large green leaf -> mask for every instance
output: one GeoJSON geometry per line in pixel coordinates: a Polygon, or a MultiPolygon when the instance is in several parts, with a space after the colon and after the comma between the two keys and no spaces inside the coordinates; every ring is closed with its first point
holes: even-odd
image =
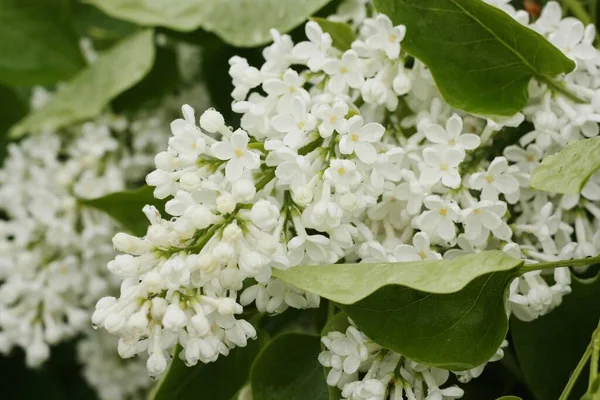
{"type": "Polygon", "coordinates": [[[80,199],[80,204],[96,208],[108,214],[121,224],[121,226],[136,235],[141,236],[145,235],[148,225],[148,220],[141,209],[147,204],[156,206],[162,213],[166,200],[154,199],[153,192],[153,187],[145,186],[138,189],[121,192],[112,193],[100,198],[92,199],[80,199]]]}
{"type": "MultiPolygon", "coordinates": [[[[525,380],[537,400],[555,400],[559,397],[571,374],[583,354],[600,319],[600,276],[591,279],[583,280],[574,278],[572,284],[572,293],[565,296],[562,303],[559,307],[548,314],[530,322],[523,322],[513,317],[510,324],[512,340],[525,380]]],[[[573,400],[582,398],[587,386],[587,373],[583,372],[569,399],[573,400]]]]}
{"type": "Polygon", "coordinates": [[[480,0],[374,0],[375,7],[380,12],[387,14],[395,24],[405,24],[407,31],[402,48],[428,66],[445,100],[454,107],[478,114],[513,115],[524,107],[528,100],[528,83],[533,76],[544,82],[559,74],[570,72],[576,65],[540,35],[517,22],[506,13],[480,0]]]}
{"type": "Polygon", "coordinates": [[[147,26],[161,26],[182,31],[191,31],[200,27],[208,31],[213,32],[227,42],[240,47],[256,46],[264,44],[271,40],[269,30],[274,28],[282,32],[287,32],[301,23],[308,17],[331,0],[200,0],[87,0],[92,4],[101,9],[111,16],[147,26]]]}
{"type": "Polygon", "coordinates": [[[259,332],[258,339],[249,341],[246,347],[239,347],[232,350],[228,356],[220,356],[216,362],[207,364],[198,363],[195,367],[187,367],[178,355],[180,347],[175,351],[175,355],[163,377],[149,395],[149,400],[231,400],[238,391],[247,383],[252,364],[259,353],[269,340],[268,335],[263,332],[259,332]]]}
{"type": "Polygon", "coordinates": [[[302,289],[313,292],[338,303],[340,307],[366,335],[379,344],[425,364],[457,370],[472,368],[488,360],[495,352],[505,337],[508,327],[507,314],[505,308],[506,288],[515,276],[522,262],[499,251],[489,251],[448,260],[401,263],[354,264],[339,264],[323,266],[300,266],[284,271],[274,271],[274,276],[302,289]]]}
{"type": "Polygon", "coordinates": [[[55,94],[53,98],[43,107],[31,113],[11,130],[11,135],[17,137],[26,133],[47,130],[54,130],[82,120],[93,118],[100,114],[108,103],[116,96],[140,81],[148,72],[153,64],[155,52],[153,30],[144,30],[130,36],[99,56],[95,62],[82,71],[71,81],[55,94]]]}
{"type": "Polygon", "coordinates": [[[48,84],[71,77],[84,66],[84,60],[79,50],[77,37],[64,20],[63,13],[55,1],[45,0],[0,0],[0,81],[13,85],[25,85],[48,84]]]}
{"type": "Polygon", "coordinates": [[[251,372],[251,385],[254,400],[329,400],[328,389],[321,364],[317,361],[320,350],[320,337],[295,333],[281,335],[272,340],[256,359],[251,372]]]}
{"type": "Polygon", "coordinates": [[[591,175],[600,168],[600,137],[581,140],[570,143],[558,153],[545,158],[539,166],[535,168],[531,175],[530,186],[536,189],[549,192],[575,195],[579,193],[591,175]]]}

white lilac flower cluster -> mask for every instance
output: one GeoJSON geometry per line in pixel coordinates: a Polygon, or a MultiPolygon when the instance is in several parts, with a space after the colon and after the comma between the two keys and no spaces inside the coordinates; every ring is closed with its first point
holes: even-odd
{"type": "MultiPolygon", "coordinates": [[[[448,400],[462,397],[464,391],[456,385],[441,388],[450,378],[450,371],[420,364],[390,350],[385,349],[373,342],[358,329],[349,320],[350,324],[344,333],[336,331],[331,332],[321,338],[326,350],[320,353],[319,362],[330,370],[327,375],[327,384],[341,389],[342,398],[352,400],[370,400],[374,399],[409,400],[425,399],[430,400],[448,400]]],[[[460,382],[465,383],[479,376],[483,371],[485,364],[471,370],[458,372],[454,372],[460,382]]],[[[506,340],[489,362],[497,361],[503,357],[503,349],[507,344],[506,340]]]]}
{"type": "MultiPolygon", "coordinates": [[[[580,197],[556,196],[529,190],[529,175],[543,157],[558,151],[570,141],[597,135],[600,118],[600,57],[591,44],[595,29],[572,18],[562,18],[559,4],[550,1],[535,22],[510,7],[507,1],[490,1],[545,36],[578,64],[574,73],[558,78],[584,103],[577,103],[542,83],[531,82],[529,105],[510,119],[476,116],[452,108],[443,101],[427,67],[401,52],[405,26],[394,26],[386,15],[373,15],[365,1],[344,2],[336,19],[353,22],[358,36],[348,51],[335,48],[331,37],[314,22],[305,24],[307,41],[294,44],[289,36],[272,31],[273,43],[263,51],[265,63],[257,68],[238,56],[230,60],[230,74],[234,85],[232,110],[241,115],[241,129],[230,128],[218,112],[209,108],[197,121],[192,107],[183,106],[183,118],[173,121],[167,150],[156,154],[156,170],[146,177],[158,199],[168,198],[165,217],[148,205],[144,210],[151,224],[142,238],[121,233],[112,238],[116,248],[124,253],[109,263],[109,269],[123,280],[119,297],[105,297],[97,303],[92,322],[119,336],[119,352],[124,358],[147,352],[149,374],[158,376],[165,370],[172,348],[179,343],[183,348],[179,355],[187,365],[213,361],[256,336],[254,327],[243,318],[244,307],[253,303],[260,312],[277,313],[289,308],[317,307],[319,299],[272,278],[272,269],[287,269],[298,265],[342,262],[409,261],[449,258],[497,248],[529,263],[595,255],[600,251],[598,228],[600,179],[592,178],[580,197]],[[498,149],[502,139],[517,128],[524,131],[520,137],[498,149]]],[[[413,390],[413,398],[441,399],[459,396],[460,389],[438,389],[449,374],[419,366],[395,354],[376,349],[378,356],[352,361],[352,380],[330,379],[332,384],[343,382],[346,399],[396,399],[413,390]],[[374,382],[364,386],[353,373],[358,370],[394,389],[393,396],[374,382]],[[402,365],[402,380],[388,381],[388,364],[402,365]]],[[[570,272],[564,267],[548,278],[533,271],[512,282],[509,307],[517,317],[529,321],[552,310],[570,290],[570,272]]],[[[320,357],[324,363],[334,365],[332,354],[320,357]]],[[[482,372],[478,370],[463,374],[463,381],[482,372]]],[[[354,327],[349,335],[368,340],[354,327]]]]}
{"type": "Polygon", "coordinates": [[[87,382],[97,393],[99,399],[106,400],[126,400],[145,399],[147,390],[150,382],[144,362],[123,361],[114,351],[117,341],[115,337],[103,331],[90,330],[83,339],[77,342],[77,355],[79,360],[83,365],[82,373],[87,382]]]}
{"type": "Polygon", "coordinates": [[[140,179],[140,176],[125,176],[130,170],[122,167],[133,162],[135,158],[123,152],[111,130],[122,132],[127,124],[125,120],[106,115],[97,121],[89,122],[59,133],[50,133],[24,139],[20,143],[8,145],[9,154],[0,173],[0,207],[7,218],[0,222],[0,346],[4,353],[16,345],[25,348],[28,366],[38,366],[49,357],[49,346],[73,337],[89,327],[89,308],[97,297],[109,292],[109,274],[105,273],[103,264],[113,256],[113,250],[107,241],[117,228],[107,215],[78,204],[78,199],[95,198],[111,192],[124,190],[129,178],[140,179]]]}
{"type": "MultiPolygon", "coordinates": [[[[50,346],[83,335],[84,339],[78,348],[78,359],[84,366],[85,376],[102,398],[107,400],[139,398],[139,389],[151,384],[146,372],[143,381],[128,374],[119,377],[119,371],[145,371],[144,360],[124,363],[106,357],[107,349],[116,346],[116,339],[104,337],[91,330],[90,315],[98,298],[118,290],[119,281],[106,271],[106,263],[116,255],[109,241],[118,230],[118,225],[106,214],[81,204],[79,200],[92,199],[140,185],[153,164],[154,156],[166,139],[165,131],[174,114],[173,102],[181,101],[167,96],[157,109],[141,111],[129,118],[106,113],[97,119],[56,132],[43,132],[10,145],[0,175],[0,210],[3,215],[0,225],[0,353],[7,353],[16,346],[24,349],[28,366],[36,368],[50,357],[50,346]]],[[[51,94],[37,87],[32,94],[32,108],[38,108],[51,98],[51,94]]],[[[186,95],[200,95],[196,89],[186,95]]]]}

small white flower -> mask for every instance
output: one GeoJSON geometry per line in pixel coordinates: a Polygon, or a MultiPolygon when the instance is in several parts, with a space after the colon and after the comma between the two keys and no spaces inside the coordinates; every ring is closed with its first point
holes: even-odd
{"type": "Polygon", "coordinates": [[[438,236],[446,241],[450,241],[456,237],[456,229],[455,222],[459,221],[461,211],[457,204],[450,200],[443,200],[440,196],[434,195],[425,198],[423,203],[429,210],[420,215],[418,222],[419,227],[424,231],[438,236]]]}
{"type": "Polygon", "coordinates": [[[375,162],[372,167],[372,171],[370,177],[370,183],[377,188],[383,188],[385,181],[394,182],[400,181],[402,177],[402,173],[401,164],[404,159],[405,153],[403,149],[398,147],[388,150],[387,152],[378,154],[375,162]]]}
{"type": "Polygon", "coordinates": [[[258,69],[249,65],[246,59],[238,56],[234,56],[229,61],[230,66],[229,73],[232,78],[234,89],[231,96],[236,100],[243,100],[247,95],[250,90],[260,85],[263,79],[262,75],[258,69]]]}
{"type": "Polygon", "coordinates": [[[422,184],[430,186],[435,184],[440,181],[446,186],[452,188],[458,188],[461,184],[461,177],[458,171],[458,167],[464,158],[464,153],[458,150],[452,148],[446,149],[442,149],[426,148],[423,152],[423,157],[427,166],[421,171],[420,180],[422,184]]]}
{"type": "Polygon", "coordinates": [[[323,65],[323,69],[330,77],[328,85],[329,90],[334,93],[342,93],[348,86],[352,88],[360,88],[364,81],[364,77],[362,73],[360,62],[361,62],[356,52],[352,50],[348,50],[343,55],[341,60],[335,59],[330,59],[323,65]]]}
{"type": "Polygon", "coordinates": [[[498,200],[499,193],[504,194],[509,202],[514,203],[518,197],[519,189],[519,184],[516,178],[511,175],[506,157],[496,157],[489,166],[487,172],[481,172],[473,174],[470,179],[469,183],[470,189],[482,190],[481,199],[494,201],[498,200]]]}
{"type": "Polygon", "coordinates": [[[307,91],[303,88],[304,81],[297,72],[291,69],[287,69],[283,75],[282,79],[272,79],[266,80],[263,84],[263,88],[268,95],[278,97],[278,111],[281,113],[289,113],[292,106],[292,101],[297,95],[306,103],[310,101],[310,96],[307,91]]]}
{"type": "Polygon", "coordinates": [[[339,143],[341,154],[350,154],[355,153],[360,160],[365,163],[370,164],[374,163],[378,154],[372,143],[378,142],[385,132],[385,128],[381,124],[375,123],[364,124],[363,117],[356,115],[348,120],[348,125],[347,134],[343,135],[339,143]]]}
{"type": "Polygon", "coordinates": [[[431,260],[441,259],[442,258],[440,254],[435,252],[430,249],[430,243],[429,236],[423,232],[419,232],[412,238],[413,246],[404,244],[397,246],[394,252],[394,257],[397,261],[404,262],[414,261],[431,260]]]}
{"type": "Polygon", "coordinates": [[[320,105],[316,111],[316,114],[321,121],[318,128],[321,137],[326,138],[330,137],[333,133],[335,131],[342,134],[347,132],[347,121],[344,117],[348,114],[349,108],[345,102],[337,100],[332,105],[326,104],[320,105]]]}
{"type": "Polygon", "coordinates": [[[533,169],[539,165],[544,155],[543,151],[539,146],[532,144],[525,149],[515,145],[509,146],[505,148],[503,153],[507,160],[514,162],[519,170],[523,172],[529,173],[533,171],[533,169]]]}
{"type": "Polygon", "coordinates": [[[406,27],[403,25],[393,26],[391,20],[384,14],[379,14],[371,21],[370,26],[377,32],[366,40],[367,45],[375,49],[382,50],[389,58],[394,60],[398,58],[401,50],[400,42],[404,39],[406,32],[406,27]]]}
{"type": "Polygon", "coordinates": [[[300,147],[304,142],[307,136],[307,133],[313,131],[316,125],[316,118],[311,114],[307,112],[306,105],[304,101],[299,97],[294,97],[290,104],[290,108],[285,115],[278,115],[273,118],[272,123],[273,126],[277,131],[286,134],[283,141],[286,146],[296,149],[300,147]]]}
{"type": "Polygon", "coordinates": [[[463,120],[456,114],[454,114],[447,120],[445,129],[436,124],[431,124],[425,128],[425,134],[428,140],[439,145],[444,148],[454,148],[462,151],[467,150],[473,150],[480,145],[480,140],[479,136],[472,134],[463,134],[463,120]]]}
{"type": "Polygon", "coordinates": [[[305,186],[307,182],[307,178],[310,166],[310,162],[303,156],[298,155],[295,151],[287,148],[282,148],[270,154],[276,154],[280,161],[275,171],[276,176],[279,180],[279,183],[284,185],[289,184],[291,188],[295,191],[305,186]]]}
{"type": "Polygon", "coordinates": [[[329,239],[322,235],[309,235],[305,233],[291,239],[288,244],[288,258],[291,265],[299,265],[304,260],[305,254],[312,263],[322,263],[327,261],[328,257],[327,247],[329,244],[329,239]]]}
{"type": "Polygon", "coordinates": [[[585,28],[582,22],[575,19],[569,18],[561,21],[558,31],[555,32],[550,35],[550,41],[566,55],[572,59],[577,60],[586,61],[594,59],[598,53],[591,43],[584,41],[585,33],[585,28]]]}
{"type": "Polygon", "coordinates": [[[233,133],[231,137],[220,142],[214,143],[211,147],[211,151],[214,156],[221,160],[227,161],[225,172],[227,179],[232,182],[240,178],[245,171],[257,169],[260,165],[260,158],[258,154],[248,148],[249,139],[248,135],[245,131],[238,129],[233,133]]]}
{"type": "Polygon", "coordinates": [[[464,210],[463,211],[463,223],[465,230],[465,237],[476,243],[483,243],[488,237],[490,231],[494,232],[496,236],[503,240],[509,240],[512,232],[506,223],[503,222],[502,218],[507,211],[507,207],[506,203],[499,201],[494,202],[487,200],[483,200],[464,210]]]}
{"type": "Polygon", "coordinates": [[[305,26],[305,32],[309,41],[301,42],[295,45],[292,51],[292,56],[295,58],[306,61],[309,68],[314,72],[319,71],[327,60],[328,52],[332,44],[332,37],[327,33],[324,34],[319,24],[313,21],[308,21],[305,26]]]}
{"type": "Polygon", "coordinates": [[[329,166],[324,173],[324,177],[335,187],[337,191],[344,192],[348,192],[353,186],[358,185],[361,181],[361,176],[354,162],[349,160],[332,159],[329,166]]]}

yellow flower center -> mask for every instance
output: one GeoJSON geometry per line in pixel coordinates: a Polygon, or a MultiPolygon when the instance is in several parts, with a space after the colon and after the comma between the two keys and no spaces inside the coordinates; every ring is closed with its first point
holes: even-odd
{"type": "Polygon", "coordinates": [[[454,146],[456,145],[456,141],[455,139],[451,139],[449,142],[449,145],[454,146]]]}
{"type": "Polygon", "coordinates": [[[439,215],[444,216],[446,216],[448,212],[448,209],[444,207],[439,209],[439,215]]]}
{"type": "Polygon", "coordinates": [[[535,159],[534,155],[530,153],[528,153],[527,156],[527,161],[529,162],[533,162],[535,159]]]}
{"type": "Polygon", "coordinates": [[[337,170],[338,174],[341,175],[345,175],[346,172],[344,167],[339,167],[337,170]]]}
{"type": "Polygon", "coordinates": [[[427,257],[427,256],[424,251],[421,251],[419,254],[419,255],[421,258],[422,259],[426,259],[427,257]]]}
{"type": "Polygon", "coordinates": [[[235,152],[234,152],[237,157],[241,157],[245,154],[244,153],[242,149],[235,149],[235,152]]]}
{"type": "Polygon", "coordinates": [[[440,165],[440,170],[443,171],[447,171],[448,169],[448,165],[444,163],[440,165]]]}
{"type": "Polygon", "coordinates": [[[340,66],[340,70],[339,68],[340,73],[345,74],[349,72],[348,68],[346,66],[342,66],[341,68],[340,66]]]}
{"type": "Polygon", "coordinates": [[[299,129],[303,129],[305,127],[305,123],[306,122],[302,121],[298,123],[298,127],[299,129]]]}
{"type": "Polygon", "coordinates": [[[478,215],[480,215],[482,213],[481,209],[477,208],[476,207],[473,211],[473,214],[478,215]]]}
{"type": "Polygon", "coordinates": [[[394,43],[397,39],[397,36],[393,34],[390,34],[388,38],[390,42],[394,43]]]}
{"type": "Polygon", "coordinates": [[[356,134],[351,134],[351,136],[350,136],[352,141],[357,141],[359,140],[359,136],[356,134]]]}
{"type": "Polygon", "coordinates": [[[492,183],[494,181],[494,177],[490,175],[488,175],[486,176],[486,180],[488,183],[492,183]]]}

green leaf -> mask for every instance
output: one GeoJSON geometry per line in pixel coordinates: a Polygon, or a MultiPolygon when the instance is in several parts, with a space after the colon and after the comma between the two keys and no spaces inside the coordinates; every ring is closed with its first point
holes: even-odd
{"type": "Polygon", "coordinates": [[[182,31],[192,31],[200,27],[219,36],[225,41],[238,47],[249,47],[262,45],[268,43],[271,39],[269,30],[273,28],[281,32],[287,32],[303,22],[311,15],[332,0],[201,0],[179,0],[175,3],[171,0],[86,0],[111,16],[146,26],[160,26],[182,31]]]}
{"type": "MultiPolygon", "coordinates": [[[[600,276],[591,279],[581,280],[574,277],[571,286],[572,292],[564,297],[561,305],[550,313],[530,322],[523,322],[515,318],[510,319],[511,334],[517,357],[527,384],[535,396],[537,400],[556,400],[560,395],[581,356],[585,351],[600,318],[600,276]]],[[[580,399],[587,389],[587,374],[583,372],[571,395],[570,399],[580,399]]]]}
{"type": "Polygon", "coordinates": [[[559,153],[546,157],[539,166],[535,168],[531,175],[530,186],[535,189],[549,192],[576,195],[580,192],[590,176],[600,168],[600,137],[595,138],[580,140],[572,142],[562,149],[559,153]]]}
{"type": "Polygon", "coordinates": [[[480,0],[374,0],[376,10],[389,15],[395,25],[402,24],[407,28],[406,37],[402,43],[403,49],[420,60],[429,67],[444,99],[452,106],[476,114],[512,115],[521,110],[528,102],[528,82],[534,77],[543,82],[548,82],[556,75],[572,71],[576,65],[539,34],[520,24],[504,12],[480,0]]]}
{"type": "Polygon", "coordinates": [[[281,335],[272,340],[257,358],[252,367],[251,376],[251,385],[254,400],[329,400],[328,388],[324,378],[322,365],[318,361],[318,355],[320,351],[320,337],[303,334],[293,333],[281,335]]]}
{"type": "Polygon", "coordinates": [[[121,113],[125,111],[139,110],[145,108],[158,107],[167,95],[173,93],[181,85],[181,81],[177,61],[177,54],[174,48],[167,47],[157,47],[153,66],[144,78],[134,86],[122,93],[113,100],[112,105],[115,112],[121,113]]]}
{"type": "Polygon", "coordinates": [[[97,8],[90,5],[77,2],[73,4],[73,16],[72,20],[73,26],[78,35],[87,37],[93,40],[94,48],[99,50],[103,50],[113,45],[118,41],[134,33],[139,29],[137,25],[121,20],[110,17],[97,8]]]}
{"type": "Polygon", "coordinates": [[[3,104],[0,108],[0,166],[2,166],[7,153],[7,146],[9,141],[7,135],[9,128],[27,113],[27,106],[14,90],[6,86],[0,84],[0,104],[3,104]]]}
{"type": "Polygon", "coordinates": [[[10,85],[26,85],[49,84],[72,77],[85,63],[79,49],[77,37],[65,21],[62,10],[57,8],[56,2],[47,0],[0,0],[0,57],[0,80],[10,85]]]}
{"type": "Polygon", "coordinates": [[[313,17],[312,20],[318,23],[324,32],[329,33],[331,37],[333,42],[333,46],[342,51],[345,51],[351,48],[351,43],[355,40],[355,36],[354,32],[352,28],[349,24],[345,23],[331,21],[323,18],[313,17]]]}
{"type": "Polygon", "coordinates": [[[228,356],[220,356],[216,362],[207,364],[200,363],[193,367],[187,367],[178,355],[180,347],[175,351],[175,355],[163,377],[149,395],[148,400],[231,400],[234,396],[247,382],[252,364],[262,348],[266,345],[269,339],[267,333],[259,332],[258,339],[248,341],[247,347],[238,347],[232,350],[228,356]]]}
{"type": "Polygon", "coordinates": [[[25,133],[57,129],[73,123],[98,116],[112,99],[141,80],[148,72],[153,64],[155,52],[153,30],[144,30],[130,36],[99,56],[95,62],[82,71],[71,81],[55,94],[53,98],[43,107],[30,113],[25,119],[11,129],[10,135],[17,138],[25,133]]]}
{"type": "Polygon", "coordinates": [[[145,186],[138,189],[120,192],[112,193],[100,198],[92,199],[83,199],[79,200],[80,204],[87,206],[93,207],[108,214],[121,224],[123,228],[138,236],[145,235],[148,225],[148,220],[141,209],[147,204],[156,206],[162,213],[166,200],[154,199],[153,192],[153,187],[145,186]]]}
{"type": "Polygon", "coordinates": [[[496,351],[505,337],[508,327],[505,303],[507,287],[523,262],[498,251],[490,251],[449,260],[397,263],[359,264],[338,264],[323,266],[300,266],[284,271],[274,271],[274,276],[301,289],[309,291],[336,302],[339,306],[367,336],[379,344],[424,364],[456,370],[469,369],[486,362],[496,351]]]}

